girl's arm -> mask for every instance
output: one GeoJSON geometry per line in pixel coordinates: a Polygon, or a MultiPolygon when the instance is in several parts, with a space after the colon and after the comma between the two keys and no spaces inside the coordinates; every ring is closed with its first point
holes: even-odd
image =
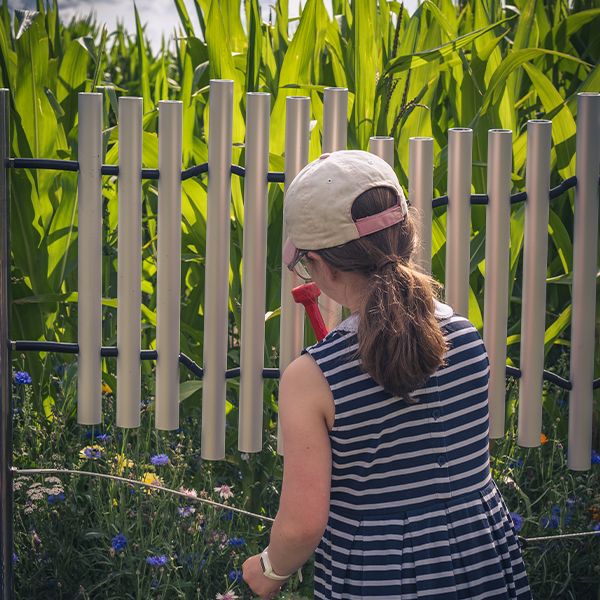
{"type": "Polygon", "coordinates": [[[328,521],[331,477],[331,450],[326,419],[326,410],[333,402],[330,388],[322,372],[310,355],[305,354],[292,362],[285,370],[280,382],[279,395],[279,417],[281,421],[284,456],[283,481],[279,509],[271,531],[269,546],[269,556],[274,572],[280,574],[291,574],[300,568],[312,554],[319,543],[328,521]]]}

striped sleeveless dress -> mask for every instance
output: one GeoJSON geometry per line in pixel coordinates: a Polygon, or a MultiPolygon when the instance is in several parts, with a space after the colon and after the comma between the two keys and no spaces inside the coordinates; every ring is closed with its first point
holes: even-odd
{"type": "Polygon", "coordinates": [[[315,555],[314,598],[330,600],[368,599],[372,598],[445,600],[466,599],[531,599],[531,594],[513,522],[490,473],[488,445],[488,395],[489,363],[484,344],[475,327],[464,317],[454,314],[450,306],[436,301],[436,315],[449,346],[446,365],[430,377],[423,387],[412,393],[417,403],[409,405],[387,392],[360,368],[360,361],[351,359],[357,348],[357,315],[350,316],[319,342],[301,351],[314,357],[332,391],[336,415],[330,437],[332,452],[332,471],[329,520],[315,555]]]}

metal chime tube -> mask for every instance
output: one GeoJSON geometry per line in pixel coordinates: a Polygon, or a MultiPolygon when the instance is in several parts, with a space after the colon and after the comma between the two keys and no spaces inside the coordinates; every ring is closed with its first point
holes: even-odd
{"type": "Polygon", "coordinates": [[[431,274],[432,236],[432,229],[433,213],[432,209],[433,193],[433,137],[411,137],[409,141],[409,166],[408,199],[409,204],[417,209],[418,213],[417,229],[419,242],[415,254],[415,263],[426,273],[431,274]]]}
{"type": "MultiPolygon", "coordinates": [[[[323,126],[322,149],[323,153],[346,149],[347,143],[347,122],[348,90],[344,88],[325,88],[323,107],[323,126]]],[[[318,302],[327,330],[331,330],[341,322],[342,312],[342,306],[322,293],[318,302]]],[[[322,201],[328,201],[324,197],[322,201]]]]}
{"type": "Polygon", "coordinates": [[[13,408],[11,384],[12,375],[11,371],[10,322],[11,293],[9,284],[11,268],[10,263],[10,194],[8,168],[5,161],[10,157],[10,93],[8,89],[0,89],[0,570],[0,599],[5,600],[12,600],[14,591],[13,547],[14,543],[13,526],[13,479],[11,470],[13,456],[13,435],[12,430],[13,408]]]}
{"type": "Polygon", "coordinates": [[[233,80],[210,80],[210,103],[208,155],[208,193],[205,286],[203,374],[201,457],[206,460],[219,460],[225,457],[226,379],[228,340],[228,295],[229,289],[231,174],[232,154],[233,80]]]}
{"type": "Polygon", "coordinates": [[[451,128],[449,132],[448,155],[448,196],[446,258],[445,271],[445,300],[454,310],[458,314],[468,318],[469,291],[470,245],[470,204],[472,165],[472,130],[468,128],[451,128]]]}
{"type": "Polygon", "coordinates": [[[489,388],[488,392],[490,419],[490,438],[499,438],[504,436],[506,380],[506,343],[508,308],[508,292],[510,237],[510,202],[512,163],[512,130],[489,130],[488,136],[487,187],[488,202],[486,213],[484,316],[483,338],[489,358],[490,368],[489,388]]]}
{"type": "Polygon", "coordinates": [[[371,136],[369,142],[369,151],[383,159],[394,169],[394,138],[389,136],[371,136]]]}
{"type": "Polygon", "coordinates": [[[263,413],[263,380],[265,329],[266,272],[268,209],[269,131],[270,93],[247,93],[246,168],[244,187],[244,225],[243,248],[241,347],[240,365],[241,369],[239,408],[238,449],[242,452],[260,452],[262,447],[263,413]]]}
{"type": "Polygon", "coordinates": [[[101,423],[102,397],[101,359],[102,327],[102,199],[101,178],[102,154],[102,93],[78,93],[78,160],[79,164],[78,183],[78,348],[77,419],[79,424],[97,424],[101,423]]]}
{"type": "Polygon", "coordinates": [[[118,303],[117,318],[117,349],[116,424],[120,427],[134,428],[140,426],[141,374],[141,273],[142,231],[141,177],[142,161],[142,123],[143,99],[136,97],[120,97],[118,105],[119,115],[119,165],[118,188],[118,255],[117,288],[118,303]]]}
{"type": "Polygon", "coordinates": [[[157,315],[156,338],[157,359],[156,363],[155,428],[163,430],[173,430],[179,427],[179,370],[180,324],[181,252],[181,181],[182,159],[182,123],[183,105],[181,101],[159,101],[159,163],[157,245],[157,315]]]}
{"type": "Polygon", "coordinates": [[[596,274],[597,269],[599,169],[600,163],[600,93],[578,93],[576,148],[576,168],[577,184],[575,194],[572,301],[570,377],[572,388],[569,395],[568,466],[571,470],[590,470],[591,464],[593,394],[592,385],[594,370],[595,333],[596,274]]]}
{"type": "MultiPolygon", "coordinates": [[[[289,271],[282,260],[281,274],[281,294],[280,343],[279,369],[281,374],[294,359],[299,356],[304,344],[304,310],[302,306],[294,302],[291,290],[304,282],[293,272],[289,271]]],[[[308,156],[310,132],[310,98],[290,96],[286,98],[285,161],[285,177],[284,192],[297,174],[308,163],[308,156]]],[[[283,455],[283,442],[279,423],[278,432],[277,452],[283,455]]],[[[287,237],[284,222],[282,229],[282,249],[287,237]]]]}
{"type": "Polygon", "coordinates": [[[524,208],[525,228],[524,236],[520,358],[519,363],[521,374],[519,385],[518,436],[518,445],[525,447],[535,447],[540,445],[540,436],[542,425],[542,392],[543,384],[546,287],[548,239],[550,170],[552,135],[552,122],[548,120],[529,120],[527,126],[526,200],[524,208]]]}

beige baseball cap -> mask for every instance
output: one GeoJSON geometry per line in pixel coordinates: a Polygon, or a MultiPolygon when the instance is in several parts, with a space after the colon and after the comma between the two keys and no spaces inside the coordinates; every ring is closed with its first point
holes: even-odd
{"type": "Polygon", "coordinates": [[[287,237],[282,255],[285,264],[290,264],[294,259],[297,249],[316,250],[335,247],[391,226],[403,220],[408,212],[406,199],[395,172],[388,163],[376,155],[362,150],[342,150],[324,154],[304,167],[296,176],[288,187],[284,200],[284,221],[287,237]],[[377,214],[353,221],[351,210],[354,201],[360,194],[374,187],[387,187],[396,191],[398,204],[377,214]]]}

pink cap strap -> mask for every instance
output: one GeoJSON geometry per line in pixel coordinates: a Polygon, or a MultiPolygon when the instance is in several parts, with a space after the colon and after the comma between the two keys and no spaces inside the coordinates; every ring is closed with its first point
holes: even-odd
{"type": "Polygon", "coordinates": [[[390,208],[373,215],[358,219],[355,222],[360,237],[362,237],[389,227],[403,220],[405,216],[405,208],[401,205],[396,205],[390,208]]]}

